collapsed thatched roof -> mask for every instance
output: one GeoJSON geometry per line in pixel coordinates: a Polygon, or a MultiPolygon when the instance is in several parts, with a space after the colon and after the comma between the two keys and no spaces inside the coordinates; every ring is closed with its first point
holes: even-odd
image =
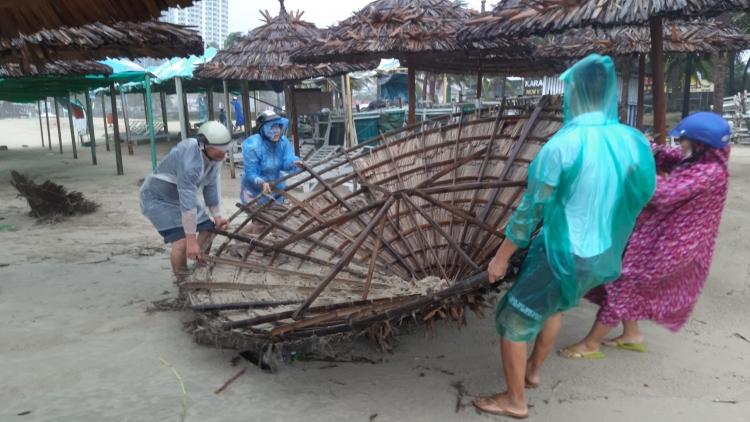
{"type": "Polygon", "coordinates": [[[17,64],[0,65],[0,78],[6,79],[9,78],[18,78],[32,76],[75,76],[98,75],[111,75],[113,71],[112,67],[93,61],[60,61],[54,62],[46,63],[40,72],[37,67],[33,65],[30,66],[30,71],[26,72],[17,64]]]}
{"type": "Polygon", "coordinates": [[[220,51],[210,62],[198,67],[194,75],[203,78],[234,79],[261,81],[274,81],[299,80],[322,76],[329,77],[355,71],[370,70],[378,66],[378,62],[372,61],[367,63],[352,65],[344,63],[323,63],[315,65],[291,63],[290,54],[297,49],[306,49],[309,42],[321,35],[319,29],[313,24],[301,20],[302,12],[287,13],[282,2],[279,15],[272,18],[268,11],[262,12],[266,20],[266,24],[251,31],[245,37],[238,37],[230,48],[220,51]]]}
{"type": "Polygon", "coordinates": [[[13,0],[0,0],[0,37],[9,38],[17,37],[21,34],[30,34],[46,29],[56,29],[62,27],[78,27],[96,22],[111,23],[119,21],[141,22],[160,17],[162,11],[172,7],[187,7],[193,4],[195,0],[39,0],[27,1],[13,0]]]}
{"type": "Polygon", "coordinates": [[[510,35],[545,35],[549,33],[561,32],[569,28],[590,27],[608,27],[626,25],[647,25],[650,17],[676,18],[705,17],[714,16],[726,11],[744,10],[750,7],[750,0],[606,0],[503,0],[497,4],[493,12],[480,15],[468,21],[459,35],[459,39],[464,42],[480,40],[489,40],[510,35]]]}
{"type": "MultiPolygon", "coordinates": [[[[651,36],[649,27],[616,27],[605,29],[596,29],[590,28],[569,30],[565,34],[556,36],[549,42],[538,47],[537,54],[543,57],[572,58],[584,57],[592,53],[614,56],[625,56],[638,53],[645,54],[651,52],[651,36]]],[[[697,20],[690,22],[664,22],[664,52],[681,53],[709,53],[750,49],[750,37],[735,27],[710,20],[697,20]]]]}
{"type": "MultiPolygon", "coordinates": [[[[417,56],[416,69],[429,70],[436,65],[442,72],[447,70],[441,63],[450,64],[462,73],[468,70],[475,72],[479,69],[480,58],[467,55],[463,47],[456,39],[456,34],[466,21],[476,16],[478,12],[458,6],[448,0],[376,0],[349,18],[330,28],[316,42],[293,55],[294,61],[317,62],[327,60],[339,60],[351,62],[360,62],[365,60],[396,57],[402,60],[410,56],[417,56]]],[[[486,73],[491,73],[492,61],[501,61],[508,58],[527,58],[530,46],[524,43],[511,41],[503,37],[499,37],[487,47],[493,50],[493,59],[488,61],[486,73]]]]}
{"type": "Polygon", "coordinates": [[[142,57],[165,58],[202,54],[203,42],[201,36],[194,30],[188,27],[156,21],[141,23],[121,22],[110,25],[97,23],[75,28],[64,28],[52,30],[44,30],[18,38],[0,38],[0,64],[19,63],[27,73],[31,64],[41,67],[50,62],[78,60],[99,60],[116,57],[133,59],[142,57]]]}

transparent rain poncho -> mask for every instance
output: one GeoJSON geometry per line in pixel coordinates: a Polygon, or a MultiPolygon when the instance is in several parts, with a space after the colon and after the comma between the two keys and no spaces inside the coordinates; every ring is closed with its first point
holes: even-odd
{"type": "MultiPolygon", "coordinates": [[[[270,183],[282,177],[282,172],[290,173],[299,170],[292,164],[300,159],[294,153],[294,148],[284,135],[289,123],[288,119],[282,118],[266,123],[258,129],[258,133],[248,138],[243,142],[242,149],[244,173],[242,177],[242,185],[251,195],[256,196],[261,194],[263,183],[270,183]],[[276,142],[271,141],[280,129],[282,137],[276,142]]],[[[283,189],[287,186],[284,182],[274,184],[277,188],[283,189]]],[[[284,198],[278,198],[277,201],[282,202],[284,198]]],[[[267,198],[263,198],[260,202],[265,202],[267,198]]],[[[240,199],[244,202],[242,193],[240,199]]],[[[273,193],[274,197],[279,196],[273,193]]]]}
{"type": "Polygon", "coordinates": [[[529,167],[527,192],[506,229],[507,238],[520,248],[529,246],[531,233],[543,222],[543,229],[531,244],[528,254],[517,280],[498,306],[496,314],[496,327],[500,336],[515,342],[530,341],[536,336],[550,316],[576,306],[585,293],[593,287],[616,279],[620,275],[622,255],[638,214],[654,193],[656,180],[655,162],[648,141],[635,129],[618,123],[617,108],[616,78],[612,58],[592,55],[577,63],[559,78],[565,82],[564,107],[564,126],[540,151],[529,167]]]}
{"type": "Polygon", "coordinates": [[[189,138],[176,145],[160,163],[155,171],[147,176],[140,190],[140,199],[142,212],[159,231],[180,227],[184,228],[186,234],[195,234],[197,225],[210,219],[206,207],[213,217],[221,215],[220,204],[220,169],[222,163],[208,159],[204,154],[196,139],[189,138]],[[202,200],[199,195],[200,191],[204,195],[202,200]]]}

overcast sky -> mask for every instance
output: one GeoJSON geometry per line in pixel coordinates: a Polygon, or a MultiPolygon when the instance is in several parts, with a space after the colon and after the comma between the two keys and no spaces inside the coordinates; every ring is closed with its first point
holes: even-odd
{"type": "MultiPolygon", "coordinates": [[[[302,19],[313,23],[320,28],[324,28],[348,17],[355,11],[369,4],[373,0],[322,0],[315,2],[308,0],[285,0],[286,11],[300,10],[305,12],[302,19]]],[[[259,9],[268,10],[272,16],[277,16],[279,9],[279,2],[274,0],[261,1],[249,0],[229,0],[229,32],[239,31],[245,33],[261,24],[262,15],[259,13],[259,9]]],[[[481,10],[481,0],[467,0],[468,7],[477,10],[481,10]]],[[[497,0],[487,1],[486,8],[488,11],[497,0]]]]}

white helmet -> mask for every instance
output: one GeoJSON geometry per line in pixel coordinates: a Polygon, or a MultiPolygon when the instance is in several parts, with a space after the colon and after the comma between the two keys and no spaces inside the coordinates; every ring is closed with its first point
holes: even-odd
{"type": "Polygon", "coordinates": [[[207,146],[218,147],[225,146],[229,144],[231,140],[231,135],[228,129],[221,123],[214,121],[210,121],[202,124],[198,131],[198,135],[203,135],[203,137],[199,136],[198,140],[207,146]],[[200,138],[205,138],[205,142],[204,140],[200,138]]]}

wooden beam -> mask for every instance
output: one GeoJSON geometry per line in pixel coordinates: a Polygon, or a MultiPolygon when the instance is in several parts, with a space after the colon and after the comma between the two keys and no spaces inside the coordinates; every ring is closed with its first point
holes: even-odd
{"type": "Polygon", "coordinates": [[[654,133],[656,143],[663,146],[666,142],[666,102],[664,69],[663,46],[663,26],[661,17],[654,17],[650,19],[651,45],[651,59],[653,83],[652,84],[654,133]]]}
{"type": "Polygon", "coordinates": [[[645,78],[646,54],[639,54],[638,81],[638,93],[636,115],[636,130],[643,131],[643,123],[645,87],[645,78]]]}

